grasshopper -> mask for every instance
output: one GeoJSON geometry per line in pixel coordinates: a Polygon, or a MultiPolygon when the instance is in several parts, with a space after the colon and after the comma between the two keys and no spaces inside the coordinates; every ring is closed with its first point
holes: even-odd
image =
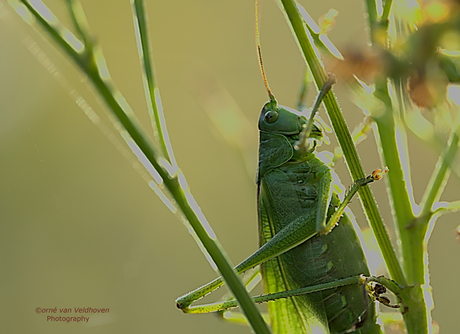
{"type": "MultiPolygon", "coordinates": [[[[316,147],[324,137],[322,128],[314,119],[322,100],[331,88],[333,80],[325,83],[308,118],[297,111],[279,105],[269,88],[263,68],[259,41],[258,52],[262,74],[270,99],[263,107],[257,124],[260,132],[259,159],[256,181],[257,188],[260,249],[234,268],[239,274],[259,265],[265,294],[254,298],[256,302],[269,301],[268,306],[273,333],[381,333],[381,328],[376,322],[375,300],[387,301],[386,297],[380,297],[377,290],[369,292],[366,279],[362,277],[371,275],[358,237],[353,226],[351,212],[345,208],[359,188],[381,178],[387,170],[377,170],[367,177],[356,181],[345,197],[340,200],[333,183],[338,182],[332,169],[315,155],[316,147]]],[[[177,306],[186,313],[203,313],[224,310],[237,305],[234,301],[198,306],[190,305],[224,284],[222,277],[177,299],[177,306]]]]}
{"type": "MultiPolygon", "coordinates": [[[[307,118],[294,111],[278,105],[272,96],[264,106],[259,119],[260,141],[257,180],[260,248],[235,268],[238,273],[242,273],[260,264],[265,293],[271,295],[258,297],[257,302],[275,300],[268,303],[271,325],[274,333],[381,333],[380,327],[376,323],[375,305],[372,298],[365,293],[360,275],[369,276],[370,272],[359,240],[353,226],[349,211],[344,214],[346,206],[358,188],[380,178],[385,171],[376,170],[372,175],[357,181],[342,202],[333,188],[333,170],[315,155],[316,144],[323,136],[320,126],[313,123],[310,130],[306,130],[307,118]],[[311,132],[306,138],[307,144],[299,143],[299,138],[304,136],[303,132],[311,132]],[[305,287],[310,287],[310,293],[298,290],[305,287]]],[[[194,301],[201,298],[222,285],[224,280],[219,278],[177,300],[178,307],[187,313],[199,313],[219,311],[232,307],[234,303],[222,303],[194,307],[189,305],[194,301]]]]}

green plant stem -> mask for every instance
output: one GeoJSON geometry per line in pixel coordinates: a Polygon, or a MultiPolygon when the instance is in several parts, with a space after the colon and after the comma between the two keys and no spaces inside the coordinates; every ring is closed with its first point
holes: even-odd
{"type": "Polygon", "coordinates": [[[146,98],[151,119],[151,123],[157,138],[160,144],[161,150],[166,159],[175,166],[175,160],[173,156],[168,134],[166,128],[162,111],[161,105],[159,105],[159,92],[155,80],[153,62],[151,59],[151,54],[148,31],[146,14],[145,14],[144,0],[131,0],[133,7],[137,41],[138,48],[142,66],[146,98]]]}
{"type": "Polygon", "coordinates": [[[66,0],[71,18],[77,31],[82,39],[83,40],[84,46],[88,53],[91,53],[93,44],[90,37],[89,30],[89,25],[80,2],[75,0],[66,0]]]}
{"type": "Polygon", "coordinates": [[[383,12],[381,17],[381,21],[386,27],[387,25],[386,21],[387,22],[389,18],[389,14],[390,15],[393,3],[393,0],[386,0],[384,4],[383,12]]]}
{"type": "MultiPolygon", "coordinates": [[[[359,190],[361,201],[375,235],[391,276],[395,280],[401,285],[405,285],[406,281],[401,268],[397,260],[396,255],[390,241],[388,233],[384,225],[376,204],[369,187],[364,187],[359,190]]],[[[324,101],[330,119],[336,135],[345,157],[350,172],[354,180],[364,178],[365,174],[363,169],[351,136],[335,97],[333,93],[329,92],[324,101]]],[[[311,70],[316,84],[319,90],[327,79],[326,73],[319,59],[311,44],[294,0],[281,0],[288,18],[306,61],[311,70]]]]}
{"type": "MultiPolygon", "coordinates": [[[[101,72],[109,73],[106,69],[100,70],[103,63],[102,53],[95,47],[91,50],[86,49],[82,54],[76,51],[61,35],[57,29],[52,25],[26,0],[20,0],[42,25],[55,41],[75,62],[90,79],[94,86],[118,120],[161,177],[166,187],[187,219],[218,268],[235,297],[238,301],[249,322],[256,333],[268,334],[270,331],[259,312],[233,268],[225,253],[215,237],[209,234],[213,233],[204,217],[198,215],[199,209],[191,194],[187,190],[183,176],[178,170],[173,176],[158,162],[159,155],[138,123],[132,112],[127,104],[120,102],[124,100],[108,78],[102,78],[101,72]]],[[[88,35],[85,40],[91,40],[88,35]]]]}
{"type": "MultiPolygon", "coordinates": [[[[390,187],[393,209],[394,207],[395,216],[400,235],[406,233],[406,229],[410,222],[414,222],[415,216],[412,210],[412,203],[409,196],[397,141],[397,137],[402,141],[405,137],[402,129],[400,129],[400,134],[397,135],[392,104],[388,92],[386,84],[386,79],[376,83],[376,90],[374,94],[378,99],[382,101],[385,107],[382,114],[377,115],[373,115],[374,121],[376,122],[379,134],[380,147],[382,147],[383,158],[385,163],[389,168],[392,173],[388,173],[388,182],[390,187]]],[[[421,281],[415,280],[413,276],[416,271],[420,272],[416,276],[423,279],[423,264],[423,259],[419,258],[412,258],[412,252],[410,248],[405,250],[403,249],[408,246],[402,243],[402,251],[404,255],[405,274],[409,285],[421,281]],[[410,259],[405,259],[406,252],[410,259]],[[422,269],[420,271],[420,264],[422,269]]]]}
{"type": "Polygon", "coordinates": [[[162,166],[157,163],[155,158],[156,154],[153,149],[148,143],[145,137],[123,111],[115,99],[111,91],[97,73],[91,72],[90,75],[96,87],[130,135],[155,168],[162,178],[167,189],[168,189],[199,238],[201,242],[219,269],[230,289],[239,303],[249,322],[256,333],[270,333],[270,331],[239,278],[233,269],[232,265],[215,237],[211,237],[205,227],[208,224],[198,217],[196,211],[190,204],[194,202],[193,198],[187,198],[186,193],[180,183],[178,174],[172,177],[163,170],[162,166]]]}
{"type": "Polygon", "coordinates": [[[456,155],[458,151],[459,137],[456,131],[453,131],[450,138],[447,146],[442,153],[430,180],[426,188],[427,190],[425,194],[423,195],[421,203],[421,211],[420,216],[425,216],[429,214],[433,208],[433,204],[439,197],[446,182],[449,175],[449,168],[453,163],[456,155]]]}
{"type": "Polygon", "coordinates": [[[377,13],[376,0],[365,0],[364,3],[365,3],[368,21],[369,26],[370,38],[371,43],[374,44],[375,42],[375,36],[374,34],[375,30],[375,26],[377,22],[377,13]]]}
{"type": "MultiPolygon", "coordinates": [[[[380,145],[385,163],[391,171],[388,176],[391,199],[400,240],[405,276],[408,284],[413,284],[411,288],[402,291],[401,297],[410,311],[403,314],[406,327],[408,333],[421,334],[428,332],[428,315],[422,287],[425,282],[425,272],[424,255],[426,251],[425,237],[427,224],[414,224],[416,217],[414,216],[412,203],[410,199],[401,160],[401,154],[398,148],[406,149],[404,129],[396,127],[392,103],[388,91],[387,77],[381,77],[376,80],[374,96],[384,103],[383,113],[374,113],[374,119],[377,125],[380,145]],[[397,138],[402,142],[398,147],[397,138]]],[[[375,1],[367,0],[367,4],[371,41],[375,48],[386,47],[388,20],[390,13],[392,2],[388,0],[385,4],[380,26],[377,21],[375,1]]]]}
{"type": "Polygon", "coordinates": [[[20,0],[21,2],[33,15],[56,42],[69,56],[70,58],[78,64],[81,62],[81,54],[69,43],[64,38],[61,33],[62,28],[57,24],[52,25],[37,11],[35,9],[28,1],[24,0],[20,0]]]}
{"type": "Polygon", "coordinates": [[[421,287],[424,282],[424,253],[426,250],[426,246],[424,242],[425,228],[418,224],[409,229],[406,228],[410,222],[414,222],[415,218],[407,190],[397,144],[396,139],[396,128],[394,120],[394,115],[388,98],[385,104],[387,106],[385,112],[380,116],[374,118],[376,123],[379,134],[380,146],[382,149],[384,162],[389,168],[392,173],[388,173],[388,181],[399,234],[404,262],[404,267],[408,283],[401,285],[414,284],[412,288],[403,290],[401,297],[410,311],[403,315],[408,333],[419,334],[428,333],[428,321],[426,305],[421,287]]]}
{"type": "MultiPolygon", "coordinates": [[[[368,187],[364,187],[359,191],[363,206],[375,235],[391,277],[402,286],[406,286],[407,282],[390,241],[374,199],[368,187]]],[[[364,173],[350,135],[334,96],[331,91],[324,101],[329,116],[340,145],[342,149],[352,176],[355,180],[361,178],[364,173]]],[[[314,51],[298,14],[296,5],[293,0],[282,0],[282,2],[300,47],[311,70],[318,88],[325,82],[326,74],[320,63],[319,59],[314,51]]],[[[426,305],[420,283],[415,286],[402,290],[400,296],[410,311],[404,314],[404,318],[408,332],[415,334],[427,333],[428,326],[426,305]]],[[[396,136],[381,133],[381,137],[391,137],[388,144],[392,149],[387,149],[389,173],[390,185],[399,189],[403,198],[408,194],[401,177],[402,171],[396,144],[396,136]],[[395,175],[393,175],[393,169],[396,169],[395,175]]],[[[414,243],[407,243],[404,247],[403,252],[409,252],[419,268],[421,263],[423,273],[423,259],[424,249],[423,242],[419,242],[414,250],[405,248],[414,243]]],[[[381,124],[386,122],[390,129],[394,129],[394,121],[391,112],[391,104],[386,103],[386,111],[380,120],[381,124]]],[[[421,240],[421,231],[410,231],[414,235],[412,240],[421,240]]],[[[382,96],[388,97],[385,79],[384,84],[378,87],[384,87],[382,96]]],[[[399,214],[406,214],[411,213],[410,201],[409,206],[399,214]]],[[[371,24],[375,28],[375,21],[371,24]]],[[[406,230],[404,236],[410,232],[406,230]]],[[[375,36],[373,31],[370,36],[375,36]]]]}

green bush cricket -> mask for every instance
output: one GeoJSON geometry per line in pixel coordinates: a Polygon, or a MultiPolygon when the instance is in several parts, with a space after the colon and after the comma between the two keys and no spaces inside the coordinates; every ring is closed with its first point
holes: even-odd
{"type": "MultiPolygon", "coordinates": [[[[352,223],[351,212],[345,212],[346,207],[359,188],[381,178],[387,169],[375,171],[366,178],[357,180],[345,197],[341,201],[334,186],[339,180],[327,164],[315,156],[316,145],[323,139],[322,128],[314,121],[315,113],[334,82],[332,78],[324,84],[309,117],[286,107],[279,106],[268,85],[263,67],[259,41],[258,50],[262,74],[270,100],[262,108],[258,125],[260,131],[259,162],[256,180],[258,191],[258,212],[260,248],[235,268],[239,274],[260,265],[265,295],[255,297],[256,302],[270,301],[268,306],[273,333],[381,333],[381,328],[376,322],[375,299],[388,305],[388,299],[379,295],[385,291],[382,285],[368,293],[367,278],[370,274],[362,248],[352,223]]],[[[223,279],[217,279],[177,299],[177,306],[186,313],[204,313],[224,310],[236,306],[234,301],[197,306],[191,304],[223,285],[223,279]]]]}
{"type": "MultiPolygon", "coordinates": [[[[370,275],[360,243],[348,214],[342,215],[346,205],[358,188],[381,177],[381,171],[357,181],[342,203],[332,189],[332,170],[314,155],[315,141],[321,137],[321,129],[314,124],[310,137],[314,143],[302,153],[293,149],[307,119],[283,107],[277,106],[274,98],[264,106],[259,120],[260,134],[259,168],[257,177],[260,244],[261,248],[235,268],[239,274],[260,264],[265,293],[284,292],[310,286],[322,291],[286,298],[290,294],[282,294],[258,300],[263,301],[282,298],[268,304],[273,332],[278,333],[318,333],[318,328],[323,333],[344,333],[355,327],[359,329],[355,333],[380,333],[380,328],[375,323],[375,311],[371,298],[365,295],[363,286],[355,283],[363,282],[359,275],[370,275]],[[324,290],[324,284],[347,278],[344,283],[336,282],[331,288],[324,290]],[[332,229],[330,233],[320,234],[332,229]]],[[[182,297],[177,300],[178,307],[188,313],[202,313],[222,310],[236,305],[229,303],[190,307],[191,302],[208,294],[223,284],[222,279],[218,278],[209,284],[182,297]]]]}

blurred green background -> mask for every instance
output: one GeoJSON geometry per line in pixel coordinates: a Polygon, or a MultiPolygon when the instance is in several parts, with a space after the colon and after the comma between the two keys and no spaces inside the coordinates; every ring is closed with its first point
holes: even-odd
{"type": "MultiPolygon", "coordinates": [[[[212,315],[184,315],[174,307],[175,298],[214,278],[215,274],[183,224],[165,207],[131,165],[136,163],[132,157],[124,158],[125,145],[119,138],[114,146],[110,138],[119,136],[106,115],[105,108],[76,68],[36,31],[22,21],[2,0],[0,4],[0,38],[2,45],[0,56],[0,198],[1,202],[0,261],[0,329],[6,333],[250,333],[249,328],[224,323],[212,315]],[[36,307],[49,308],[93,307],[111,309],[106,315],[91,315],[88,324],[48,322],[45,314],[34,313],[36,307]],[[112,131],[108,136],[87,118],[74,101],[81,94],[112,131]],[[58,68],[60,75],[51,75],[42,65],[45,61],[27,50],[35,41],[58,68]]],[[[153,54],[169,133],[178,162],[197,201],[233,262],[241,261],[257,248],[256,188],[254,183],[257,158],[258,133],[256,125],[260,110],[267,97],[259,71],[255,48],[253,2],[240,0],[226,1],[147,1],[153,54]],[[224,108],[235,102],[249,122],[249,130],[239,135],[248,151],[243,154],[227,144],[203,110],[211,98],[224,108]],[[216,86],[223,87],[233,100],[220,93],[216,86]]],[[[149,126],[129,0],[82,0],[83,6],[95,36],[102,47],[113,79],[147,130],[149,126]]],[[[304,72],[304,64],[282,14],[273,1],[263,1],[261,8],[261,38],[266,70],[272,90],[280,103],[294,107],[304,72]]],[[[460,278],[460,246],[454,233],[459,214],[440,217],[428,247],[435,309],[432,313],[443,333],[456,333],[460,293],[456,286],[460,278]]],[[[361,1],[328,1],[302,2],[315,20],[333,7],[339,11],[336,26],[328,36],[340,49],[366,45],[365,21],[361,1]]],[[[414,194],[418,202],[436,161],[436,154],[410,138],[414,194]]],[[[351,129],[363,119],[360,110],[349,101],[346,89],[338,83],[335,90],[351,129]]],[[[381,166],[374,140],[372,134],[358,149],[367,173],[381,166]]],[[[384,182],[377,182],[372,188],[390,230],[391,218],[384,182]]],[[[459,199],[459,180],[452,176],[442,200],[459,199]]],[[[64,23],[68,22],[64,1],[45,2],[64,23]]],[[[336,167],[346,187],[352,183],[342,162],[336,167]]],[[[351,207],[361,225],[365,226],[361,207],[356,199],[351,207]]]]}

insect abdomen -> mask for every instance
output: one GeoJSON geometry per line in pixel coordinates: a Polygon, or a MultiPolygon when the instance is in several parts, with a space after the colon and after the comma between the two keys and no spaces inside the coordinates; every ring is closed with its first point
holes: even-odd
{"type": "MultiPolygon", "coordinates": [[[[358,238],[348,217],[344,216],[332,232],[327,235],[314,237],[283,255],[281,261],[285,263],[288,274],[293,286],[304,286],[321,284],[352,276],[364,275],[369,276],[369,270],[358,238]],[[299,275],[299,272],[309,271],[309,275],[299,275]],[[292,259],[296,258],[294,266],[292,259]]],[[[356,326],[356,333],[380,333],[380,328],[375,323],[375,306],[366,293],[362,285],[349,285],[316,293],[316,298],[321,300],[324,308],[331,333],[339,333],[347,331],[356,326]]]]}
{"type": "MultiPolygon", "coordinates": [[[[338,279],[361,275],[369,275],[369,269],[359,240],[349,218],[344,214],[337,226],[327,235],[316,236],[274,259],[268,261],[261,266],[266,293],[289,290],[335,281],[338,279]]],[[[279,332],[310,333],[311,329],[302,330],[297,323],[303,323],[304,327],[329,327],[330,333],[381,333],[380,328],[375,322],[375,305],[367,295],[362,285],[350,285],[273,302],[269,307],[275,332],[280,328],[279,332]],[[290,321],[294,314],[300,321],[290,321]],[[352,331],[356,326],[356,331],[352,331]]],[[[315,224],[318,201],[318,183],[330,169],[318,159],[313,157],[307,161],[297,163],[287,163],[263,175],[261,190],[265,194],[259,198],[259,212],[261,244],[266,242],[282,229],[300,217],[307,224],[315,224]]],[[[328,212],[330,217],[339,200],[335,194],[328,212]]]]}

